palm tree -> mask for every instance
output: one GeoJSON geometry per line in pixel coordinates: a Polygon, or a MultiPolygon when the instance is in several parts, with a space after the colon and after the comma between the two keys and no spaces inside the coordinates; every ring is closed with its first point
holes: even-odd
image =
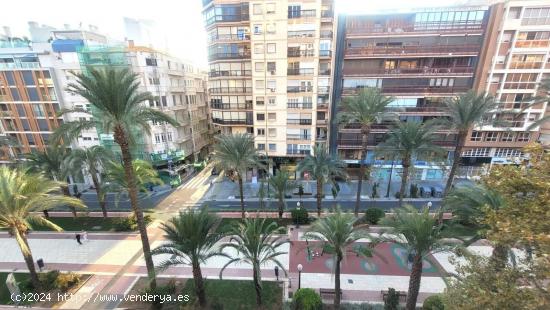
{"type": "Polygon", "coordinates": [[[445,150],[434,144],[435,138],[434,132],[438,130],[435,121],[429,121],[425,123],[413,122],[403,122],[397,123],[393,129],[389,132],[386,140],[378,146],[379,151],[386,154],[391,154],[400,157],[403,170],[399,195],[399,206],[401,206],[406,189],[413,158],[430,155],[434,153],[437,154],[443,153],[445,150]]]}
{"type": "Polygon", "coordinates": [[[245,217],[244,195],[243,186],[243,177],[250,168],[262,166],[259,161],[259,157],[254,145],[254,138],[248,134],[242,134],[227,135],[223,135],[216,137],[217,143],[214,148],[213,160],[216,166],[226,171],[231,172],[238,182],[242,216],[243,220],[245,217]]]}
{"type": "Polygon", "coordinates": [[[382,120],[390,118],[391,114],[387,112],[386,108],[395,98],[383,96],[377,88],[366,88],[360,92],[358,96],[345,98],[342,102],[342,112],[339,112],[336,117],[338,122],[345,125],[356,124],[361,125],[362,147],[360,159],[360,175],[358,183],[358,188],[354,213],[358,216],[359,211],[363,179],[366,173],[366,166],[365,162],[367,153],[368,137],[371,127],[375,123],[380,123],[382,120]]]}
{"type": "MultiPolygon", "coordinates": [[[[531,101],[530,103],[526,103],[524,107],[518,114],[518,117],[522,117],[526,110],[540,104],[546,102],[547,104],[550,100],[550,78],[546,78],[541,81],[539,85],[539,91],[543,93],[543,96],[538,96],[531,101]]],[[[550,115],[544,115],[540,119],[535,121],[531,125],[526,128],[527,131],[530,131],[542,125],[550,120],[550,115]]]]}
{"type": "Polygon", "coordinates": [[[485,93],[478,95],[473,91],[470,91],[457,97],[450,99],[445,102],[446,108],[449,118],[447,122],[447,127],[457,132],[457,137],[456,141],[453,161],[444,192],[446,195],[452,186],[460,161],[462,150],[467,139],[469,130],[480,123],[484,115],[497,107],[497,103],[494,98],[485,94],[485,93]]]}
{"type": "Polygon", "coordinates": [[[239,262],[246,263],[252,265],[253,271],[253,278],[256,294],[256,301],[258,306],[262,306],[262,301],[261,266],[271,262],[281,268],[286,276],[286,271],[284,267],[277,257],[288,253],[278,249],[289,240],[284,240],[282,235],[275,235],[281,230],[275,222],[267,223],[265,219],[254,218],[252,219],[244,219],[244,221],[232,227],[232,230],[227,234],[231,236],[231,241],[220,246],[220,253],[227,249],[232,249],[237,256],[233,258],[226,254],[221,254],[231,259],[222,267],[220,274],[220,280],[224,270],[230,265],[239,262]]]}
{"type": "Polygon", "coordinates": [[[91,68],[88,74],[75,74],[77,83],[70,83],[67,88],[69,92],[81,96],[91,104],[93,113],[80,109],[66,110],[62,113],[79,112],[93,114],[91,119],[64,123],[57,129],[52,138],[57,139],[64,137],[71,140],[78,136],[83,130],[99,128],[106,133],[113,133],[114,140],[120,147],[124,169],[128,185],[130,201],[137,223],[141,238],[145,261],[152,288],[156,288],[154,265],[151,257],[150,248],[146,227],[143,217],[143,213],[139,205],[130,149],[132,140],[131,130],[138,128],[150,134],[150,121],[165,122],[173,126],[178,126],[177,121],[160,111],[144,106],[144,102],[153,98],[149,92],[139,92],[140,83],[138,74],[133,73],[128,69],[116,69],[108,68],[100,70],[91,68]]]}
{"type": "Polygon", "coordinates": [[[323,249],[328,248],[330,252],[334,252],[333,259],[333,270],[335,277],[335,289],[334,306],[339,310],[341,297],[340,294],[340,275],[341,261],[345,258],[348,251],[368,257],[372,256],[373,252],[373,247],[361,247],[351,248],[352,244],[360,239],[366,238],[370,238],[368,231],[368,226],[364,224],[356,224],[357,219],[354,215],[347,213],[343,213],[338,206],[333,214],[323,218],[320,218],[314,222],[304,236],[304,238],[320,241],[323,249]]]}
{"type": "Polygon", "coordinates": [[[279,170],[276,174],[269,179],[269,184],[272,191],[273,191],[279,202],[279,218],[282,218],[286,205],[285,198],[286,192],[290,191],[296,187],[296,183],[290,180],[290,175],[288,172],[279,170]]]}
{"type": "MultiPolygon", "coordinates": [[[[108,192],[115,192],[115,201],[118,205],[119,198],[121,193],[129,193],[129,184],[126,175],[125,167],[121,164],[112,161],[107,163],[105,172],[104,181],[101,185],[103,189],[101,192],[102,199],[105,199],[104,195],[108,192]]],[[[158,177],[158,173],[149,162],[141,160],[133,160],[132,165],[135,182],[135,186],[138,192],[147,192],[147,186],[155,184],[160,186],[164,182],[158,177]]]]}
{"type": "Polygon", "coordinates": [[[423,261],[430,253],[434,253],[449,250],[455,245],[445,238],[451,237],[450,228],[444,226],[441,212],[435,215],[430,215],[428,206],[419,211],[413,207],[408,205],[403,208],[398,208],[392,217],[387,217],[382,221],[383,225],[389,227],[383,233],[379,241],[396,243],[406,249],[413,259],[407,296],[406,309],[411,310],[416,309],[416,303],[420,286],[422,273],[423,261]]]}
{"type": "Polygon", "coordinates": [[[19,143],[17,139],[9,135],[0,135],[0,149],[4,147],[8,148],[8,155],[10,159],[14,157],[16,156],[13,152],[12,147],[15,147],[19,145],[19,143]]]}
{"type": "MultiPolygon", "coordinates": [[[[461,223],[475,234],[468,243],[469,244],[481,239],[486,238],[486,233],[490,228],[485,221],[487,217],[487,211],[498,211],[506,207],[506,202],[503,196],[495,190],[479,184],[477,185],[458,186],[450,191],[444,199],[443,204],[446,209],[452,212],[457,221],[461,223]]],[[[498,267],[504,268],[508,258],[508,254],[510,250],[508,246],[501,244],[495,244],[493,248],[492,257],[498,267]]]]}
{"type": "Polygon", "coordinates": [[[213,250],[217,242],[221,239],[222,235],[215,232],[220,220],[216,215],[208,213],[207,207],[200,211],[188,210],[184,212],[180,212],[178,216],[171,218],[167,223],[163,223],[161,228],[165,233],[165,237],[168,242],[152,250],[153,255],[167,254],[171,256],[164,260],[159,264],[158,268],[164,270],[171,266],[180,265],[191,265],[192,267],[196,293],[198,297],[200,306],[205,308],[206,302],[205,289],[200,264],[205,263],[207,259],[219,253],[213,250]]]}
{"type": "Polygon", "coordinates": [[[334,156],[330,155],[323,144],[320,144],[314,147],[314,154],[307,155],[303,160],[298,163],[297,167],[297,171],[302,172],[307,171],[316,182],[317,194],[317,212],[319,217],[321,215],[323,192],[324,183],[325,184],[330,182],[333,186],[333,194],[335,194],[339,191],[339,187],[336,181],[336,177],[344,178],[348,177],[345,171],[345,163],[334,156]]]}
{"type": "Polygon", "coordinates": [[[42,216],[36,215],[33,212],[38,212],[62,205],[71,205],[75,207],[85,207],[79,199],[58,194],[59,192],[60,182],[50,180],[41,174],[35,174],[25,170],[17,169],[11,169],[7,167],[0,167],[0,228],[7,229],[12,236],[14,236],[20,248],[30,274],[31,281],[35,289],[40,290],[41,286],[37,275],[33,257],[26,236],[33,224],[45,226],[57,231],[63,230],[61,228],[42,216]]]}
{"type": "Polygon", "coordinates": [[[107,217],[107,212],[105,200],[101,192],[101,184],[98,178],[100,171],[105,171],[105,167],[106,163],[114,158],[110,152],[110,151],[101,146],[97,145],[86,149],[73,149],[71,155],[71,165],[74,167],[79,167],[83,169],[91,176],[101,209],[104,217],[107,217]]]}

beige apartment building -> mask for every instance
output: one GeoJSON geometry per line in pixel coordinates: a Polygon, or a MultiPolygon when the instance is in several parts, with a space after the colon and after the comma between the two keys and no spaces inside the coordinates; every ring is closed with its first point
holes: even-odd
{"type": "Polygon", "coordinates": [[[209,64],[209,80],[208,84],[213,123],[221,133],[248,133],[254,135],[257,149],[271,158],[276,167],[292,170],[295,160],[309,154],[316,143],[326,143],[328,138],[329,110],[331,99],[331,77],[334,25],[333,2],[324,0],[310,1],[255,1],[203,0],[204,14],[208,40],[209,64]]]}
{"type": "Polygon", "coordinates": [[[492,116],[487,119],[484,126],[473,129],[462,156],[465,164],[497,164],[512,163],[518,160],[524,155],[520,149],[529,143],[536,141],[547,143],[548,125],[527,130],[529,126],[547,113],[547,100],[526,109],[535,97],[548,95],[540,90],[540,82],[550,77],[550,2],[542,0],[532,0],[530,1],[508,1],[495,4],[491,6],[488,26],[482,50],[481,60],[477,68],[474,88],[479,92],[487,92],[495,97],[500,103],[499,107],[492,116]]]}

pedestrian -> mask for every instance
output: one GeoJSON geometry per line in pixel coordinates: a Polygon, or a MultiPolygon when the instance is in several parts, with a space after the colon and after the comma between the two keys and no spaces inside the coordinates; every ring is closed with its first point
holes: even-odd
{"type": "Polygon", "coordinates": [[[80,233],[77,233],[76,236],[76,240],[79,245],[82,245],[81,238],[81,237],[80,233]]]}
{"type": "Polygon", "coordinates": [[[82,233],[82,240],[83,242],[87,242],[89,241],[88,238],[87,233],[88,232],[84,231],[82,233]]]}

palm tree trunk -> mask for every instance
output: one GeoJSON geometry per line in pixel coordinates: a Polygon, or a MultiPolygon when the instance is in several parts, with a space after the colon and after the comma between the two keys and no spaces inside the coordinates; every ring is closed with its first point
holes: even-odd
{"type": "Polygon", "coordinates": [[[17,229],[13,229],[15,238],[20,248],[26,264],[30,274],[31,282],[34,287],[35,291],[40,291],[41,287],[41,284],[38,277],[34,263],[34,260],[29,246],[25,236],[25,232],[22,232],[17,229]]]}
{"type": "Polygon", "coordinates": [[[206,300],[204,284],[201,270],[200,265],[198,262],[193,262],[192,271],[193,269],[193,276],[195,284],[195,290],[198,297],[199,303],[199,304],[203,309],[206,305],[206,300]]]}
{"type": "Polygon", "coordinates": [[[360,207],[362,187],[363,179],[365,175],[366,170],[366,166],[364,161],[366,160],[368,140],[369,129],[368,126],[362,126],[362,149],[360,159],[360,174],[358,182],[358,186],[356,198],[356,202],[354,212],[355,216],[358,217],[360,207]]]}
{"type": "Polygon", "coordinates": [[[405,196],[406,186],[408,181],[410,164],[411,159],[407,157],[402,159],[402,163],[403,171],[402,175],[400,192],[399,199],[399,207],[402,207],[403,200],[404,194],[405,196]]]}
{"type": "MultiPolygon", "coordinates": [[[[61,190],[63,194],[63,195],[71,197],[70,193],[69,188],[67,185],[63,185],[61,186],[61,190]]],[[[69,208],[71,211],[74,217],[78,217],[77,216],[76,208],[72,206],[69,206],[69,208]]]]}
{"type": "Polygon", "coordinates": [[[453,158],[453,162],[451,168],[444,192],[444,197],[448,193],[452,186],[454,179],[456,173],[460,162],[462,150],[464,146],[465,140],[467,135],[467,131],[465,132],[462,131],[458,133],[457,142],[455,146],[455,150],[453,158]]]}
{"type": "Polygon", "coordinates": [[[341,289],[340,278],[340,269],[341,261],[342,259],[340,255],[337,255],[336,263],[335,268],[335,289],[334,306],[335,310],[340,308],[341,298],[340,293],[341,289]]]}
{"type": "Polygon", "coordinates": [[[91,173],[93,183],[95,188],[100,206],[102,210],[103,216],[104,217],[106,218],[107,217],[107,213],[106,204],[104,197],[100,194],[101,190],[100,184],[98,180],[97,176],[98,175],[94,172],[91,173]]]}
{"type": "Polygon", "coordinates": [[[240,173],[238,173],[238,179],[240,198],[241,208],[242,218],[244,221],[245,217],[245,211],[244,198],[243,185],[243,181],[240,173]]]}
{"type": "Polygon", "coordinates": [[[406,310],[416,310],[416,303],[419,291],[421,281],[422,269],[422,257],[420,254],[416,254],[414,257],[411,273],[409,281],[409,286],[407,295],[406,310]]]}
{"type": "Polygon", "coordinates": [[[262,295],[261,281],[259,277],[259,269],[258,271],[259,266],[254,266],[253,269],[253,278],[256,294],[256,299],[257,305],[258,307],[262,305],[262,295]]]}
{"type": "Polygon", "coordinates": [[[121,147],[122,158],[128,185],[128,191],[131,205],[135,215],[138,228],[141,238],[144,257],[150,281],[150,285],[151,289],[156,289],[156,284],[155,271],[150,248],[147,232],[147,228],[143,217],[143,213],[138,204],[136,183],[133,171],[133,167],[131,155],[127,138],[123,128],[118,125],[115,129],[115,141],[121,147]]]}
{"type": "Polygon", "coordinates": [[[279,202],[279,218],[281,219],[283,217],[284,209],[284,196],[282,197],[280,197],[279,202]]]}
{"type": "Polygon", "coordinates": [[[323,186],[323,182],[317,180],[316,184],[317,186],[317,212],[319,218],[321,216],[322,204],[323,186]]]}

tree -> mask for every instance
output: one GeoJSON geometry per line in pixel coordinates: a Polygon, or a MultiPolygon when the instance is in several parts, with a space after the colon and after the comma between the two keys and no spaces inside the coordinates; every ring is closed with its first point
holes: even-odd
{"type": "Polygon", "coordinates": [[[271,262],[278,266],[286,275],[286,271],[284,267],[277,257],[288,253],[278,249],[283,245],[289,241],[283,239],[283,235],[275,235],[280,229],[275,222],[268,223],[265,219],[254,218],[252,219],[244,219],[243,222],[234,225],[228,234],[231,238],[230,242],[223,244],[220,248],[220,253],[227,249],[231,249],[236,253],[237,257],[232,257],[226,254],[222,254],[231,259],[223,266],[220,272],[220,280],[224,271],[229,265],[240,262],[252,265],[253,271],[253,278],[256,294],[256,301],[258,306],[262,306],[261,266],[271,262]]]}
{"type": "Polygon", "coordinates": [[[392,154],[400,157],[403,170],[401,180],[401,185],[399,195],[399,206],[402,206],[403,197],[404,197],[409,177],[410,169],[413,159],[423,156],[428,156],[432,154],[440,154],[446,151],[435,144],[435,133],[439,128],[434,120],[423,123],[415,122],[403,122],[397,123],[389,133],[387,139],[379,145],[378,149],[381,153],[388,154],[392,154]]]}
{"type": "Polygon", "coordinates": [[[201,307],[206,307],[206,300],[204,284],[200,264],[205,263],[207,259],[218,254],[214,249],[216,244],[223,237],[215,231],[219,224],[220,220],[216,215],[208,213],[207,207],[199,211],[189,210],[180,212],[178,216],[171,218],[167,223],[163,223],[161,228],[165,233],[165,237],[168,242],[154,249],[151,254],[156,255],[167,254],[171,256],[162,261],[157,268],[164,270],[171,266],[180,265],[191,265],[194,279],[196,293],[201,307]]]}
{"type": "Polygon", "coordinates": [[[290,180],[290,176],[288,172],[279,170],[275,175],[269,178],[269,182],[270,188],[274,193],[279,203],[279,218],[282,218],[286,206],[285,197],[286,193],[292,190],[296,187],[296,183],[290,180]]]}
{"type": "Polygon", "coordinates": [[[415,310],[421,281],[423,260],[431,253],[450,250],[455,244],[446,239],[451,236],[452,227],[444,227],[441,211],[435,215],[429,214],[429,208],[425,207],[420,211],[409,205],[404,207],[397,209],[392,217],[387,217],[381,221],[383,225],[388,227],[380,237],[380,241],[396,243],[405,248],[412,257],[412,266],[407,297],[406,310],[415,310]]]}
{"type": "MultiPolygon", "coordinates": [[[[539,90],[544,95],[536,97],[529,103],[525,103],[523,109],[518,113],[517,117],[523,117],[527,109],[534,108],[538,107],[534,107],[542,103],[546,103],[550,102],[550,78],[546,78],[541,81],[539,85],[539,90]]],[[[526,128],[526,131],[530,131],[542,125],[550,120],[550,115],[543,115],[542,117],[534,122],[526,128]]]]}
{"type": "Polygon", "coordinates": [[[57,206],[68,205],[84,208],[84,206],[79,199],[58,194],[59,192],[60,182],[50,180],[41,174],[35,174],[25,170],[17,169],[11,169],[7,167],[0,167],[0,228],[7,229],[11,235],[15,237],[16,241],[20,248],[25,262],[29,271],[31,280],[35,289],[40,290],[41,286],[37,275],[33,257],[26,236],[33,224],[45,226],[57,231],[63,230],[47,219],[33,213],[50,209],[57,206]]]}
{"type": "Polygon", "coordinates": [[[244,193],[243,188],[243,176],[246,177],[246,172],[253,167],[260,167],[262,166],[259,161],[259,157],[254,144],[254,138],[248,134],[235,134],[231,135],[223,135],[216,137],[217,143],[214,147],[213,161],[217,166],[226,171],[231,172],[238,182],[240,198],[242,218],[245,219],[244,193]]]}
{"type": "Polygon", "coordinates": [[[152,288],[156,288],[154,265],[151,257],[150,248],[146,227],[143,217],[143,213],[139,205],[132,164],[132,156],[129,148],[134,141],[131,134],[132,129],[140,129],[150,135],[150,121],[165,122],[170,125],[177,126],[178,122],[161,111],[144,106],[144,102],[153,98],[149,92],[139,92],[140,83],[138,74],[133,73],[128,69],[121,70],[110,68],[100,70],[91,68],[88,74],[75,74],[77,83],[69,83],[67,90],[71,93],[79,95],[88,101],[92,107],[89,112],[81,109],[66,110],[62,113],[78,112],[92,114],[92,119],[69,122],[65,123],[58,127],[52,138],[57,139],[64,137],[71,140],[79,136],[83,130],[99,128],[106,133],[113,133],[114,140],[120,147],[125,174],[128,184],[130,201],[137,223],[141,238],[145,261],[152,288]]]}
{"type": "Polygon", "coordinates": [[[357,219],[354,215],[347,213],[343,213],[338,206],[331,215],[326,217],[320,218],[314,222],[304,236],[307,239],[312,239],[320,242],[323,248],[328,248],[328,251],[333,252],[333,272],[335,276],[335,292],[334,305],[337,310],[340,306],[340,285],[340,270],[342,260],[346,257],[346,253],[350,250],[363,256],[372,256],[374,250],[370,247],[350,248],[351,245],[356,241],[363,238],[370,238],[366,225],[362,224],[356,224],[357,219]]]}
{"type": "Polygon", "coordinates": [[[317,212],[320,217],[322,208],[323,188],[325,184],[330,182],[333,187],[333,193],[335,197],[339,189],[338,183],[336,182],[336,178],[346,178],[347,176],[345,169],[345,163],[340,160],[336,157],[328,154],[326,147],[322,144],[314,146],[314,155],[309,154],[301,161],[297,164],[297,171],[302,172],[307,171],[314,180],[316,180],[317,194],[316,196],[317,200],[317,212]]]}
{"type": "Polygon", "coordinates": [[[112,160],[113,157],[110,151],[101,146],[97,145],[86,149],[73,149],[71,153],[71,161],[70,165],[74,167],[78,167],[83,169],[91,176],[101,209],[104,217],[107,217],[107,212],[105,200],[101,192],[101,184],[99,179],[100,171],[105,171],[105,167],[108,161],[112,160]]]}
{"type": "Polygon", "coordinates": [[[357,96],[345,98],[342,102],[342,111],[337,114],[336,118],[338,123],[347,125],[354,124],[358,124],[361,126],[362,146],[360,160],[360,175],[358,183],[358,188],[355,209],[355,216],[358,216],[360,204],[362,185],[363,179],[366,174],[366,167],[365,162],[367,153],[368,137],[371,127],[375,123],[379,123],[383,120],[391,117],[394,113],[388,113],[387,107],[395,98],[383,96],[377,88],[364,88],[357,96]]]}
{"type": "Polygon", "coordinates": [[[497,107],[497,103],[493,97],[489,96],[485,93],[478,95],[472,90],[466,93],[451,99],[445,101],[446,109],[449,117],[446,123],[447,127],[457,132],[457,137],[456,141],[453,161],[445,189],[445,196],[451,188],[460,162],[462,151],[470,129],[480,123],[484,115],[497,107]]]}
{"type": "Polygon", "coordinates": [[[9,158],[11,158],[15,157],[15,154],[13,152],[12,147],[18,146],[20,144],[19,143],[16,138],[13,137],[9,135],[0,135],[0,149],[3,149],[1,148],[6,147],[8,150],[8,154],[9,158]]]}

